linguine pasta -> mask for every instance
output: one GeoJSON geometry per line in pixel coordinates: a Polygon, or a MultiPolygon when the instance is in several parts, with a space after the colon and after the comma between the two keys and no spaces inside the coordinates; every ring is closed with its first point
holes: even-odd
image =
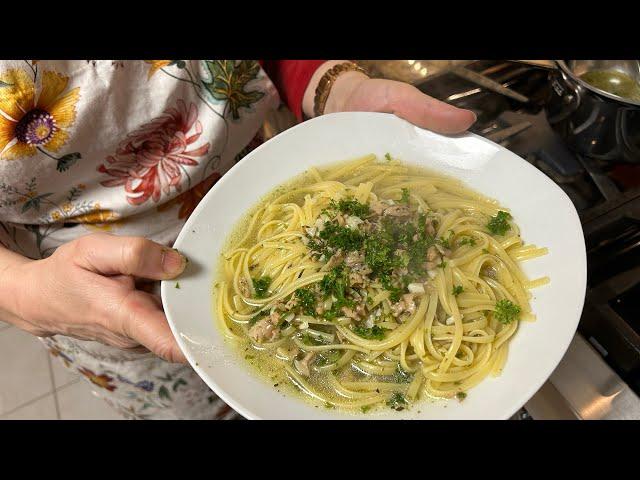
{"type": "Polygon", "coordinates": [[[549,283],[547,277],[529,281],[520,269],[519,262],[547,254],[547,249],[524,244],[508,210],[450,178],[405,165],[389,156],[383,161],[371,155],[322,170],[314,168],[258,206],[251,218],[238,229],[222,259],[221,280],[216,285],[216,314],[225,336],[245,350],[247,358],[273,377],[292,384],[312,400],[333,407],[365,410],[384,405],[400,410],[423,398],[464,398],[470,389],[490,375],[499,375],[507,358],[510,341],[521,322],[535,320],[529,304],[530,289],[549,283]]]}

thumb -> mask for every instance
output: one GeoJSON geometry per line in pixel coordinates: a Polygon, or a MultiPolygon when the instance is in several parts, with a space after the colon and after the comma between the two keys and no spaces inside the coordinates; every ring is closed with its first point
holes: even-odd
{"type": "Polygon", "coordinates": [[[155,280],[163,280],[173,278],[181,274],[186,266],[187,259],[177,251],[142,237],[133,237],[104,234],[92,234],[78,239],[73,254],[73,261],[81,267],[93,272],[105,275],[128,275],[155,280]]]}
{"type": "Polygon", "coordinates": [[[464,132],[470,128],[476,121],[476,114],[469,110],[462,109],[438,100],[426,95],[413,86],[409,86],[393,94],[390,103],[396,115],[420,127],[444,134],[456,134],[464,132]]]}
{"type": "Polygon", "coordinates": [[[392,113],[418,126],[438,133],[449,134],[463,133],[476,122],[476,116],[472,111],[458,108],[424,94],[414,86],[402,82],[378,79],[372,79],[361,83],[349,102],[349,110],[374,111],[392,113]]]}

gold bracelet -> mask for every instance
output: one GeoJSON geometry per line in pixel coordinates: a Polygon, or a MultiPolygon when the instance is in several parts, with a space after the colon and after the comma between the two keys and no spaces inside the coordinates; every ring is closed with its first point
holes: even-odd
{"type": "Polygon", "coordinates": [[[349,71],[357,71],[367,75],[365,70],[353,62],[344,62],[334,66],[323,74],[316,88],[314,100],[314,114],[316,117],[323,114],[329,94],[334,83],[340,74],[349,71]]]}

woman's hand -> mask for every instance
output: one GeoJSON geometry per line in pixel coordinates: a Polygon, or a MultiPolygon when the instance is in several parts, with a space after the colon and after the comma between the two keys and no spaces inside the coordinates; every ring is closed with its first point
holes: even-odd
{"type": "Polygon", "coordinates": [[[142,346],[170,362],[187,362],[170,331],[158,296],[135,289],[135,278],[158,280],[171,279],[183,272],[187,259],[176,251],[140,237],[127,237],[104,234],[94,234],[81,237],[58,248],[52,256],[42,260],[27,260],[16,262],[2,271],[0,278],[0,291],[9,293],[0,302],[0,311],[7,321],[35,335],[44,336],[60,334],[86,340],[93,340],[124,349],[142,346]]]}
{"type": "MultiPolygon", "coordinates": [[[[476,116],[472,111],[458,108],[430,97],[426,95],[410,84],[391,80],[373,79],[359,72],[351,71],[341,74],[333,84],[325,106],[324,114],[343,111],[364,111],[392,113],[418,126],[443,134],[456,134],[466,131],[476,120],[476,116]]],[[[303,100],[303,108],[310,117],[313,110],[313,98],[316,86],[323,74],[334,65],[343,61],[330,61],[322,65],[311,79],[303,100]]]]}

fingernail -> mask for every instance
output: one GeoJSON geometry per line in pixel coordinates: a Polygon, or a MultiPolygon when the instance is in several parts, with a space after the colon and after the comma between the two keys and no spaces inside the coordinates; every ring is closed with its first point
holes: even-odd
{"type": "Polygon", "coordinates": [[[163,250],[162,263],[162,268],[164,272],[170,275],[176,275],[182,272],[185,267],[187,262],[186,258],[176,250],[167,248],[163,250]]]}
{"type": "Polygon", "coordinates": [[[477,119],[478,118],[476,113],[474,111],[470,110],[468,110],[472,113],[473,117],[473,122],[472,124],[476,123],[477,119]]]}

